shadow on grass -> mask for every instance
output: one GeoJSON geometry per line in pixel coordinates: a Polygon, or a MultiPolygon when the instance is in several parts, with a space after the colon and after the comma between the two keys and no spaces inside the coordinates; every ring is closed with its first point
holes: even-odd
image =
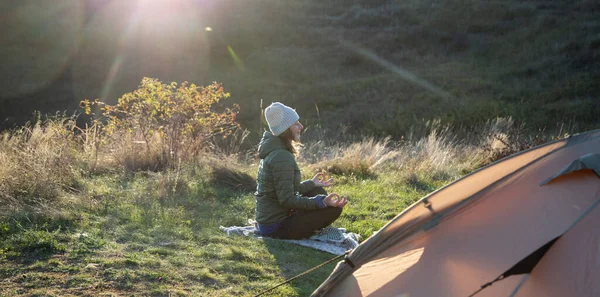
{"type": "Polygon", "coordinates": [[[22,267],[28,266],[33,264],[39,261],[45,261],[50,259],[56,253],[49,253],[51,252],[37,254],[32,252],[33,253],[15,253],[7,255],[6,259],[11,261],[12,263],[22,267]]]}
{"type": "MultiPolygon", "coordinates": [[[[265,238],[264,241],[268,250],[275,258],[276,264],[283,277],[287,280],[335,257],[335,255],[283,241],[275,239],[265,238]]],[[[297,294],[299,296],[309,296],[328,276],[336,265],[336,260],[320,268],[293,281],[289,284],[297,294]]]]}

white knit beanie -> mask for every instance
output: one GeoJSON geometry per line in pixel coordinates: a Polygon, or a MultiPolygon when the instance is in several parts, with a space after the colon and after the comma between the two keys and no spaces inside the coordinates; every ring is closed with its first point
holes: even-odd
{"type": "Polygon", "coordinates": [[[283,104],[278,102],[274,102],[265,109],[265,118],[268,124],[269,128],[273,135],[278,136],[290,127],[297,121],[299,120],[299,116],[295,110],[283,104]]]}

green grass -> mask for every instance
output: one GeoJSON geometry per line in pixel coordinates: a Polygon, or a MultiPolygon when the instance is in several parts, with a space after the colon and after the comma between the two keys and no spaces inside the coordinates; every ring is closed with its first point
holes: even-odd
{"type": "MultiPolygon", "coordinates": [[[[207,153],[193,163],[182,164],[174,169],[159,172],[131,171],[114,163],[101,164],[105,170],[90,170],[80,141],[68,132],[69,122],[56,121],[30,129],[32,137],[25,137],[19,132],[6,132],[0,140],[0,157],[5,165],[0,168],[0,201],[5,206],[0,215],[0,296],[251,296],[330,259],[333,255],[278,240],[227,236],[218,226],[244,226],[254,215],[255,199],[253,193],[257,159],[238,149],[234,156],[215,152],[207,153]],[[23,184],[33,188],[43,185],[46,190],[20,195],[23,184]],[[57,147],[69,148],[67,155],[57,147]]],[[[348,197],[350,202],[334,225],[359,234],[364,240],[421,197],[483,165],[509,154],[557,137],[540,134],[529,136],[510,119],[499,118],[465,131],[462,139],[436,122],[427,123],[427,137],[411,138],[397,142],[372,137],[353,142],[341,143],[330,141],[307,142],[297,158],[306,179],[320,171],[332,175],[336,182],[328,191],[348,197]]],[[[336,263],[331,263],[322,269],[275,290],[270,296],[308,296],[328,275],[336,263]]]]}
{"type": "MultiPolygon", "coordinates": [[[[591,1],[577,1],[572,5],[531,0],[488,3],[481,1],[392,1],[358,0],[349,6],[338,0],[290,2],[267,0],[251,2],[230,0],[213,11],[201,9],[201,24],[182,16],[181,30],[170,30],[185,40],[196,40],[202,35],[210,55],[194,46],[187,48],[159,39],[151,43],[175,45],[167,58],[190,57],[195,61],[183,68],[174,64],[170,73],[150,72],[152,65],[163,67],[170,59],[153,59],[156,47],[144,47],[150,52],[139,56],[140,39],[124,45],[120,33],[129,20],[123,17],[103,24],[105,14],[93,20],[82,36],[78,56],[70,66],[53,57],[62,47],[51,47],[49,56],[35,53],[52,39],[21,38],[19,29],[10,34],[11,45],[0,51],[9,59],[10,76],[0,86],[0,95],[15,97],[32,93],[31,99],[12,100],[16,109],[34,106],[42,110],[68,109],[81,99],[99,97],[101,89],[107,91],[109,99],[135,88],[141,75],[202,84],[219,80],[242,110],[237,119],[244,127],[259,132],[259,102],[282,101],[298,110],[307,129],[305,150],[299,159],[306,178],[320,169],[333,173],[337,182],[330,190],[349,197],[350,203],[334,225],[359,234],[365,240],[418,198],[493,160],[570,133],[599,127],[597,38],[598,25],[591,1]],[[376,56],[453,95],[445,98],[419,87],[374,61],[376,56]],[[150,59],[126,59],[111,86],[102,85],[116,60],[116,51],[129,49],[135,51],[123,55],[150,59]],[[69,67],[73,75],[33,95],[69,67]],[[225,47],[229,44],[244,64],[245,71],[236,67],[225,47]],[[211,36],[202,31],[205,25],[215,28],[211,36]],[[20,75],[33,64],[45,66],[20,75]],[[136,67],[135,60],[151,68],[136,67]],[[550,135],[557,122],[557,135],[550,135]]],[[[226,236],[218,226],[245,225],[254,215],[255,199],[252,192],[256,161],[248,152],[245,163],[213,155],[203,156],[194,164],[184,164],[174,172],[130,172],[109,159],[120,148],[107,146],[96,163],[85,133],[75,133],[74,120],[58,117],[53,121],[0,133],[0,296],[251,296],[333,257],[333,255],[276,240],[226,236]]],[[[335,263],[273,291],[269,296],[307,296],[329,275],[335,263]]],[[[56,18],[39,19],[33,13],[21,29],[34,29],[44,25],[53,37],[56,18]]],[[[30,116],[7,110],[12,118],[2,128],[30,116]]],[[[17,15],[27,15],[38,10],[29,5],[17,15]]],[[[253,133],[243,145],[256,143],[258,133],[253,133]]],[[[242,141],[226,153],[241,153],[242,141]]],[[[68,34],[56,44],[63,45],[73,35],[68,34]]],[[[17,28],[22,19],[10,19],[17,28]]],[[[128,3],[119,12],[127,15],[128,3]]]]}
{"type": "MultiPolygon", "coordinates": [[[[251,193],[233,190],[211,183],[198,181],[190,182],[180,194],[172,197],[171,205],[162,205],[156,194],[158,185],[153,177],[146,174],[127,176],[119,173],[89,177],[83,180],[83,191],[80,198],[91,197],[91,202],[76,207],[77,216],[41,220],[37,224],[25,217],[2,217],[0,252],[0,278],[5,280],[0,288],[0,296],[65,296],[105,294],[147,296],[250,296],[332,258],[330,254],[272,239],[259,240],[240,236],[229,237],[218,229],[219,225],[242,225],[253,216],[254,198],[251,193]]],[[[349,195],[351,202],[335,225],[357,233],[366,238],[410,204],[441,183],[430,180],[420,181],[424,185],[414,186],[390,174],[385,174],[363,180],[352,176],[336,176],[339,183],[330,190],[349,195]]],[[[326,278],[333,268],[333,263],[312,274],[275,290],[270,296],[307,296],[326,278]]]]}

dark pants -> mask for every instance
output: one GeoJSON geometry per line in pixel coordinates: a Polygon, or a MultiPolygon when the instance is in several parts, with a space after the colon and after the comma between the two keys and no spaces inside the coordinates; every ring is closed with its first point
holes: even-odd
{"type": "MultiPolygon", "coordinates": [[[[298,211],[284,220],[281,226],[274,232],[268,235],[270,237],[284,239],[298,239],[307,238],[313,235],[315,230],[325,228],[335,221],[340,215],[342,211],[342,208],[334,207],[327,207],[322,209],[298,211]]],[[[313,197],[320,194],[328,194],[322,187],[317,187],[308,193],[303,193],[303,196],[313,197]]]]}

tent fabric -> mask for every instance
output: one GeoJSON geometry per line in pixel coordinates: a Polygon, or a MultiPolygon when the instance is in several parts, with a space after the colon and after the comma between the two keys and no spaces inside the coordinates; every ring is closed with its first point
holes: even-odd
{"type": "Polygon", "coordinates": [[[600,207],[596,207],[576,225],[558,240],[537,265],[522,286],[518,290],[515,297],[552,297],[575,296],[600,296],[600,233],[597,228],[600,224],[600,207]]]}
{"type": "Polygon", "coordinates": [[[556,241],[560,237],[557,237],[544,245],[537,250],[532,253],[501,275],[502,279],[508,277],[512,275],[517,275],[521,274],[530,273],[556,241]]]}
{"type": "MultiPolygon", "coordinates": [[[[343,262],[339,263],[326,281],[314,292],[312,296],[467,296],[514,265],[551,240],[563,234],[577,218],[599,199],[600,179],[590,170],[576,171],[542,187],[538,183],[548,178],[548,172],[557,172],[573,161],[600,148],[600,129],[550,143],[512,156],[483,168],[431,194],[408,208],[349,254],[348,259],[357,266],[353,268],[343,262]]],[[[524,280],[524,276],[511,276],[482,291],[478,296],[510,296],[524,280]]]]}
{"type": "Polygon", "coordinates": [[[562,169],[557,173],[541,183],[540,185],[544,185],[556,179],[561,176],[568,174],[574,171],[588,169],[593,170],[596,175],[600,177],[600,153],[591,153],[577,159],[562,169]]]}

